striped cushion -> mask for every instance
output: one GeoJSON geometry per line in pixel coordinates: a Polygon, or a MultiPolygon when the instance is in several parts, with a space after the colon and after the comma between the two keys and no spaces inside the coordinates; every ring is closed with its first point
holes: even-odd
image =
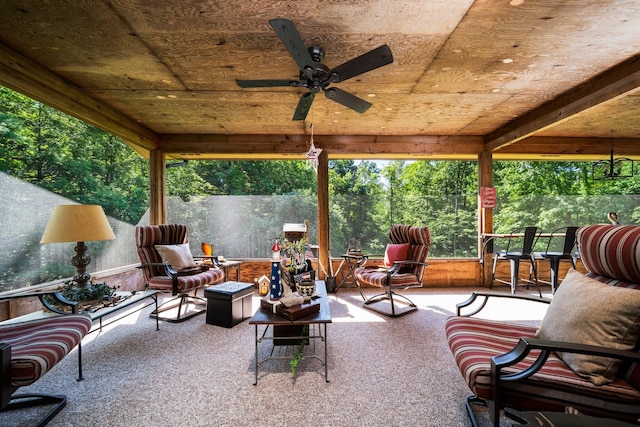
{"type": "MultiPolygon", "coordinates": [[[[511,350],[521,337],[535,337],[536,327],[505,322],[467,317],[450,317],[446,323],[445,329],[450,349],[461,372],[470,389],[479,397],[485,399],[490,399],[490,357],[506,353],[511,350]]],[[[605,385],[597,386],[573,372],[565,363],[553,353],[540,371],[525,381],[533,385],[545,388],[547,396],[557,396],[570,401],[577,395],[607,396],[613,401],[636,400],[640,405],[640,392],[625,382],[619,379],[605,385]]],[[[533,350],[524,360],[515,365],[516,370],[526,367],[538,356],[539,352],[533,350]]],[[[507,372],[515,372],[514,368],[503,370],[507,372]]],[[[534,408],[540,408],[540,403],[534,403],[534,408]]],[[[519,405],[527,406],[520,400],[519,405]]],[[[535,397],[530,398],[535,402],[535,397]]]]}
{"type": "MultiPolygon", "coordinates": [[[[136,245],[139,257],[142,264],[163,263],[162,259],[154,245],[160,245],[181,244],[188,243],[188,235],[186,225],[180,224],[164,224],[157,226],[137,226],[135,230],[136,241],[136,245]]],[[[165,276],[163,267],[152,267],[150,275],[147,269],[143,269],[145,276],[148,281],[151,276],[165,276]]]]}
{"type": "MultiPolygon", "coordinates": [[[[580,227],[576,234],[576,242],[583,264],[588,271],[587,276],[607,284],[640,290],[640,226],[615,226],[603,224],[580,227]]],[[[626,363],[621,366],[618,376],[625,379],[637,389],[640,390],[640,363],[626,363]]],[[[640,351],[640,343],[635,347],[640,351]]]]}
{"type": "MultiPolygon", "coordinates": [[[[178,292],[186,292],[211,284],[218,283],[224,279],[224,273],[221,269],[213,268],[206,271],[196,274],[188,276],[178,276],[178,292]]],[[[150,278],[147,282],[152,289],[161,290],[172,291],[172,279],[167,276],[155,276],[150,278]]]]}
{"type": "Polygon", "coordinates": [[[579,228],[576,234],[576,240],[582,263],[591,274],[608,278],[611,283],[622,282],[622,286],[633,287],[640,288],[640,226],[632,226],[594,225],[579,228]]]}
{"type": "Polygon", "coordinates": [[[60,361],[78,344],[91,328],[91,318],[87,315],[64,315],[66,316],[52,317],[38,320],[0,326],[0,342],[11,345],[11,383],[15,386],[25,386],[35,382],[60,361]]]}

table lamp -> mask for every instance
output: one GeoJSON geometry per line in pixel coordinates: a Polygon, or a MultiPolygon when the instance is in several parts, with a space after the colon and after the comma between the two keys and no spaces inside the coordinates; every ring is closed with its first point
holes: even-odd
{"type": "Polygon", "coordinates": [[[77,268],[77,272],[73,279],[81,288],[87,285],[91,274],[85,271],[91,260],[91,257],[84,242],[89,241],[114,240],[115,236],[104,212],[101,206],[97,205],[58,205],[54,209],[40,242],[41,244],[52,243],[77,242],[75,248],[76,254],[72,259],[73,265],[77,268]]]}

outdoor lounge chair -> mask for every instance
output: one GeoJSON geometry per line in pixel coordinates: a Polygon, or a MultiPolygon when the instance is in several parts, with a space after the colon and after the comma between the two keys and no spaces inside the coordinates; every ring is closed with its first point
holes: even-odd
{"type": "Polygon", "coordinates": [[[568,407],[591,416],[613,418],[637,424],[640,418],[640,261],[640,226],[593,225],[579,228],[576,235],[578,249],[588,274],[584,275],[571,269],[552,300],[533,296],[488,292],[474,292],[468,300],[457,305],[458,315],[447,319],[445,331],[454,359],[473,394],[467,400],[467,410],[475,427],[474,403],[488,406],[493,426],[499,426],[500,408],[512,408],[519,410],[564,412],[568,407]],[[550,304],[540,326],[469,317],[480,312],[490,298],[513,298],[550,304]]]}
{"type": "Polygon", "coordinates": [[[388,236],[392,243],[388,245],[385,254],[385,268],[364,266],[355,269],[356,284],[362,295],[361,283],[367,284],[376,287],[384,288],[384,292],[375,295],[365,300],[364,307],[391,317],[398,317],[418,309],[416,305],[404,295],[398,294],[396,290],[422,286],[424,269],[427,265],[427,259],[431,241],[429,228],[406,225],[392,225],[388,236]],[[401,298],[400,302],[405,305],[397,306],[396,301],[401,298]],[[389,305],[388,309],[380,304],[389,305]]]}
{"type": "Polygon", "coordinates": [[[206,300],[196,296],[198,289],[224,281],[224,272],[215,265],[210,267],[206,265],[198,266],[194,263],[188,244],[188,237],[187,226],[180,224],[168,224],[155,226],[137,226],[135,230],[137,251],[139,256],[146,286],[151,289],[169,292],[176,297],[164,303],[156,310],[151,313],[151,317],[172,322],[180,322],[206,312],[206,300]],[[175,311],[175,315],[164,316],[159,313],[175,311]]]}
{"type": "MultiPolygon", "coordinates": [[[[0,411],[2,412],[38,406],[53,405],[36,426],[43,426],[53,419],[66,405],[67,398],[63,395],[58,395],[31,393],[16,393],[18,389],[35,383],[76,347],[91,328],[92,322],[90,316],[81,314],[69,314],[0,325],[0,411]]],[[[31,293],[12,295],[1,299],[7,299],[35,296],[31,293]]],[[[57,293],[57,298],[76,308],[76,303],[65,300],[57,293]]]]}

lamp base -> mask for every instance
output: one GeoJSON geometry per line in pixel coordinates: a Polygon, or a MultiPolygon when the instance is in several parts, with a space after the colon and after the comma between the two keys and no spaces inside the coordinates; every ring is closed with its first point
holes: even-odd
{"type": "Polygon", "coordinates": [[[77,272],[72,279],[76,282],[77,286],[85,287],[89,281],[91,276],[90,273],[86,272],[86,267],[90,264],[91,258],[90,254],[87,251],[87,247],[84,242],[78,242],[74,248],[76,255],[72,259],[72,264],[77,268],[77,272]]]}

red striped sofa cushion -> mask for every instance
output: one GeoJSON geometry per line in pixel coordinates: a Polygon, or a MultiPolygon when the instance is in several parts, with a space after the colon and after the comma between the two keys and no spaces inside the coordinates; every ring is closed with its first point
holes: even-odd
{"type": "MultiPolygon", "coordinates": [[[[521,337],[535,337],[536,327],[512,323],[469,317],[451,317],[447,320],[445,328],[449,346],[463,377],[475,395],[484,399],[490,399],[490,364],[491,357],[505,353],[511,350],[521,337]]],[[[565,363],[553,353],[540,371],[527,380],[531,384],[547,388],[549,396],[553,395],[552,390],[557,390],[559,395],[569,398],[573,393],[587,395],[592,392],[594,396],[609,395],[612,401],[636,400],[640,406],[640,392],[624,381],[619,379],[605,385],[597,386],[573,372],[565,363]]],[[[540,353],[536,351],[531,353],[522,361],[515,365],[516,369],[521,369],[531,364],[540,353]]],[[[516,371],[512,368],[503,370],[510,373],[516,371]]]]}
{"type": "Polygon", "coordinates": [[[78,344],[91,328],[92,321],[88,315],[64,315],[31,321],[0,326],[0,342],[11,345],[11,383],[15,386],[25,386],[35,382],[60,361],[78,344]]]}
{"type": "MultiPolygon", "coordinates": [[[[605,224],[580,227],[576,233],[576,242],[582,263],[588,271],[587,276],[607,284],[640,290],[640,226],[616,226],[605,224]]],[[[623,364],[618,372],[618,376],[626,380],[637,389],[640,390],[640,363],[623,364]]],[[[636,347],[640,352],[640,341],[636,347]]]]}

